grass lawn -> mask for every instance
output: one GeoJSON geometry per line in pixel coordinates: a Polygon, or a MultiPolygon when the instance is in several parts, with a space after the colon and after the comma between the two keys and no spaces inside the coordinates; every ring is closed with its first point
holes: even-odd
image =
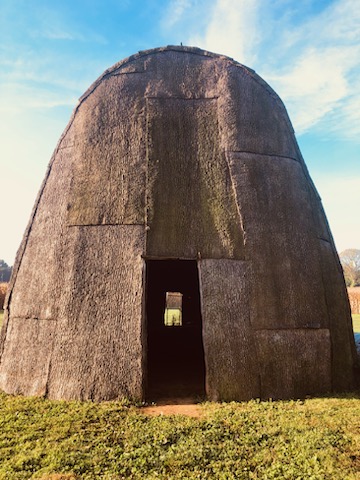
{"type": "Polygon", "coordinates": [[[353,323],[353,328],[354,332],[360,333],[360,314],[354,314],[352,315],[353,323]]]}
{"type": "Polygon", "coordinates": [[[107,479],[190,479],[360,479],[360,396],[308,399],[304,401],[258,402],[219,404],[204,404],[201,408],[204,416],[198,418],[171,416],[147,417],[134,407],[118,402],[90,403],[52,401],[36,398],[28,399],[0,394],[0,479],[7,480],[36,479],[107,479]]]}

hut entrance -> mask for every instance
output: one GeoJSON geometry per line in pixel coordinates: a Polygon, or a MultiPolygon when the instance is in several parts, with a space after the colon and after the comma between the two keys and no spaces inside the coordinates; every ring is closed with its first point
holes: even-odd
{"type": "Polygon", "coordinates": [[[147,400],[156,400],[174,397],[179,398],[190,397],[195,398],[205,396],[205,376],[204,355],[202,339],[202,327],[198,270],[196,261],[188,260],[148,260],[146,264],[146,307],[147,329],[147,400]]]}

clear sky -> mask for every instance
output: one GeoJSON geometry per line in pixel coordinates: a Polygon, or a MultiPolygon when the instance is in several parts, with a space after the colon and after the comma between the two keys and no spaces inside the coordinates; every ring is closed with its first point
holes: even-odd
{"type": "Polygon", "coordinates": [[[183,43],[227,55],[254,69],[274,88],[286,105],[308,168],[322,199],[339,253],[346,248],[360,248],[360,0],[81,0],[0,0],[0,153],[1,205],[0,255],[9,265],[13,262],[51,155],[78,99],[91,83],[107,68],[118,61],[140,50],[183,43]]]}

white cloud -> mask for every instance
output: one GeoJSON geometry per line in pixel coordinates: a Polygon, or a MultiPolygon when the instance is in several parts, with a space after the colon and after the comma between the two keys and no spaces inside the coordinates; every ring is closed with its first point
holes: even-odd
{"type": "Polygon", "coordinates": [[[39,30],[34,30],[30,33],[34,37],[40,37],[51,40],[75,41],[86,42],[91,42],[104,45],[107,44],[107,40],[103,36],[90,31],[81,32],[79,31],[72,31],[67,29],[63,26],[59,25],[46,25],[43,29],[39,30]]]}
{"type": "Polygon", "coordinates": [[[305,51],[299,59],[291,66],[291,70],[283,74],[268,74],[267,79],[283,99],[286,104],[296,131],[302,133],[310,128],[336,109],[344,109],[343,100],[349,97],[351,93],[351,85],[347,75],[349,71],[357,66],[360,47],[346,47],[344,48],[310,49],[305,51]]]}
{"type": "Polygon", "coordinates": [[[164,17],[162,21],[163,27],[168,30],[170,29],[182,19],[186,11],[190,8],[194,6],[192,0],[173,0],[169,5],[167,9],[164,17]]]}
{"type": "MultiPolygon", "coordinates": [[[[354,94],[347,97],[339,111],[334,112],[334,115],[329,116],[328,122],[328,128],[329,132],[337,133],[340,132],[346,138],[360,141],[360,96],[354,94]]],[[[360,92],[360,86],[356,91],[360,92]]]]}
{"type": "Polygon", "coordinates": [[[32,32],[32,36],[37,37],[41,37],[53,40],[79,40],[83,41],[84,40],[83,36],[77,33],[72,33],[62,28],[55,26],[49,26],[42,30],[35,30],[32,32]]]}
{"type": "Polygon", "coordinates": [[[360,75],[360,2],[352,0],[339,0],[333,2],[321,13],[302,24],[288,28],[282,33],[280,48],[282,48],[280,65],[276,60],[276,54],[264,69],[264,76],[284,100],[297,133],[301,133],[315,127],[321,130],[335,132],[341,136],[358,140],[360,135],[360,110],[354,109],[353,105],[359,103],[359,91],[357,79],[360,75]],[[338,122],[340,117],[344,122],[338,122]]]}
{"type": "Polygon", "coordinates": [[[358,0],[338,0],[330,3],[330,6],[321,14],[308,23],[308,29],[309,38],[313,41],[317,41],[326,40],[332,42],[344,42],[346,43],[354,41],[358,43],[360,34],[360,4],[358,0]]]}
{"type": "Polygon", "coordinates": [[[360,192],[359,188],[360,182],[360,175],[349,177],[319,175],[315,182],[323,202],[324,207],[335,242],[338,251],[340,252],[348,248],[360,248],[360,223],[356,212],[352,206],[360,203],[360,192]]]}
{"type": "Polygon", "coordinates": [[[67,105],[70,98],[77,99],[83,92],[94,80],[94,72],[101,74],[107,65],[102,58],[95,59],[91,58],[86,61],[80,61],[69,54],[60,52],[56,55],[46,52],[40,55],[33,48],[5,51],[0,48],[0,95],[7,105],[11,102],[7,100],[12,96],[24,96],[26,106],[31,102],[33,96],[35,101],[40,94],[44,99],[49,91],[49,98],[57,104],[62,102],[67,105]]]}
{"type": "Polygon", "coordinates": [[[242,63],[253,63],[255,60],[255,48],[259,40],[257,24],[259,9],[259,0],[216,0],[215,4],[212,9],[209,23],[204,34],[200,35],[192,35],[190,38],[190,43],[211,51],[218,52],[230,56],[242,63]]]}
{"type": "Polygon", "coordinates": [[[33,109],[45,109],[66,106],[75,106],[77,102],[77,96],[64,90],[51,92],[51,91],[22,84],[10,83],[12,84],[2,84],[0,92],[0,114],[11,114],[33,109]]]}

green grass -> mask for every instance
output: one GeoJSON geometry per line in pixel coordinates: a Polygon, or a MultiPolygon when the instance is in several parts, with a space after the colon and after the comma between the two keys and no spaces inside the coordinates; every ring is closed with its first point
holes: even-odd
{"type": "Polygon", "coordinates": [[[208,404],[202,405],[203,417],[198,419],[180,416],[147,417],[132,406],[117,402],[89,403],[52,401],[41,399],[28,399],[0,394],[0,479],[8,480],[65,478],[72,479],[177,479],[345,479],[360,479],[360,397],[355,395],[341,398],[316,398],[303,401],[208,404]],[[67,476],[51,476],[56,473],[67,476]]]}
{"type": "Polygon", "coordinates": [[[353,328],[354,332],[356,332],[360,333],[360,314],[354,314],[352,315],[353,323],[353,328]]]}

